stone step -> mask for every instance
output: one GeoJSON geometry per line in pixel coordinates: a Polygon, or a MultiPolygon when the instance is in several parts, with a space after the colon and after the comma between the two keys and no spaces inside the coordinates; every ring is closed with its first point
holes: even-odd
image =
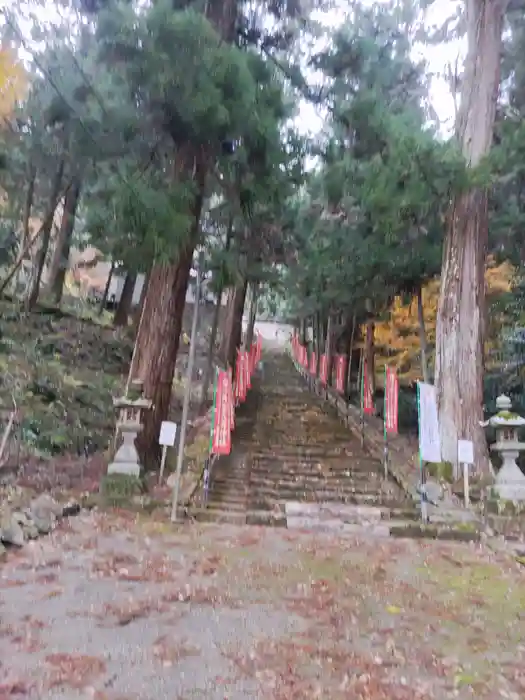
{"type": "Polygon", "coordinates": [[[255,445],[259,440],[263,446],[267,439],[271,439],[271,445],[280,445],[282,440],[285,445],[295,445],[303,447],[314,446],[323,447],[329,444],[333,444],[334,439],[337,443],[351,442],[356,444],[359,440],[340,422],[332,426],[333,419],[323,424],[316,420],[317,425],[308,430],[304,428],[304,424],[296,424],[289,422],[285,426],[282,422],[274,425],[266,420],[264,426],[264,430],[259,430],[255,427],[252,438],[255,445]]]}
{"type": "Polygon", "coordinates": [[[295,445],[289,446],[277,445],[269,446],[267,443],[263,450],[257,445],[252,445],[251,453],[253,458],[259,460],[307,459],[315,460],[316,459],[355,459],[355,449],[359,450],[359,458],[372,461],[375,461],[373,457],[368,455],[363,455],[359,446],[350,446],[348,440],[344,443],[337,447],[332,446],[330,449],[322,446],[295,445]]]}
{"type": "Polygon", "coordinates": [[[336,472],[345,472],[353,469],[366,472],[371,471],[375,471],[382,465],[379,461],[367,456],[357,455],[350,455],[345,457],[329,455],[313,455],[296,453],[294,454],[276,454],[262,458],[256,455],[252,455],[252,464],[250,473],[256,468],[280,470],[295,470],[299,469],[316,470],[324,469],[336,472]]]}
{"type": "Polygon", "coordinates": [[[282,514],[277,514],[272,511],[249,509],[246,515],[246,524],[249,525],[267,526],[274,527],[287,527],[286,517],[282,514]]]}
{"type": "Polygon", "coordinates": [[[192,511],[192,515],[198,522],[211,522],[224,523],[238,525],[242,525],[246,524],[246,512],[241,512],[222,509],[224,510],[207,507],[209,508],[200,508],[192,511]]]}
{"type": "Polygon", "coordinates": [[[343,522],[368,522],[366,523],[374,522],[378,523],[384,520],[385,509],[378,507],[362,505],[340,504],[331,502],[321,503],[313,503],[295,502],[291,501],[284,504],[285,512],[287,517],[296,517],[324,519],[339,519],[343,522]]]}
{"type": "Polygon", "coordinates": [[[384,469],[378,461],[364,457],[349,457],[344,459],[329,457],[318,457],[298,456],[295,458],[288,456],[280,457],[278,456],[271,459],[259,459],[254,457],[250,474],[254,469],[286,471],[297,471],[302,469],[309,471],[331,471],[335,473],[344,473],[350,471],[356,471],[364,473],[369,473],[379,471],[383,474],[384,469]]]}
{"type": "Polygon", "coordinates": [[[301,457],[294,458],[286,457],[283,458],[275,457],[271,459],[259,459],[254,457],[250,474],[255,470],[262,471],[296,472],[300,471],[309,472],[330,472],[336,474],[343,474],[355,471],[364,475],[377,472],[384,473],[384,470],[377,460],[362,458],[346,458],[343,460],[329,457],[325,458],[321,457],[317,458],[301,457]]]}
{"type": "Polygon", "coordinates": [[[363,534],[386,537],[390,535],[390,526],[383,521],[379,521],[371,523],[345,522],[338,518],[319,519],[314,517],[302,516],[287,516],[287,525],[288,529],[297,529],[318,532],[333,532],[343,534],[363,534]]]}
{"type": "Polygon", "coordinates": [[[417,521],[421,520],[421,516],[419,508],[415,506],[408,506],[404,508],[399,508],[383,509],[383,518],[386,520],[417,521]]]}
{"type": "Polygon", "coordinates": [[[523,541],[525,534],[525,521],[523,517],[519,518],[489,514],[487,517],[487,525],[496,533],[505,537],[506,540],[511,541],[523,541]]]}
{"type": "Polygon", "coordinates": [[[228,498],[219,498],[213,495],[210,495],[207,505],[208,508],[223,510],[229,510],[239,512],[245,512],[247,507],[246,499],[242,502],[228,498]]]}
{"type": "MultiPolygon", "coordinates": [[[[330,415],[316,411],[308,410],[307,414],[285,415],[281,415],[276,419],[272,414],[261,411],[259,415],[261,422],[253,424],[255,435],[264,435],[270,427],[273,435],[292,437],[288,430],[292,426],[297,432],[297,436],[312,436],[312,442],[323,443],[333,430],[335,436],[343,439],[349,435],[349,431],[342,422],[336,420],[335,415],[330,415]]],[[[283,414],[279,407],[279,413],[283,414]]]]}
{"type": "Polygon", "coordinates": [[[433,539],[459,541],[477,541],[481,538],[479,531],[471,530],[466,530],[460,526],[446,528],[419,523],[407,522],[402,520],[388,521],[378,519],[362,522],[357,521],[353,522],[334,517],[328,517],[320,518],[313,515],[285,515],[281,513],[253,510],[249,510],[246,515],[246,524],[264,526],[283,527],[318,532],[329,532],[348,535],[362,535],[416,539],[433,539]]]}
{"type": "Polygon", "coordinates": [[[243,475],[242,478],[233,476],[235,475],[221,476],[217,475],[213,477],[213,484],[218,485],[231,485],[241,487],[245,487],[247,484],[249,479],[248,475],[243,475]]]}
{"type": "Polygon", "coordinates": [[[267,461],[288,459],[290,460],[303,459],[311,461],[330,460],[336,463],[342,463],[348,460],[356,459],[356,452],[358,458],[366,460],[375,461],[376,458],[367,453],[363,453],[360,445],[350,443],[346,441],[338,447],[334,447],[332,442],[331,447],[323,446],[314,447],[296,446],[289,447],[274,445],[272,448],[268,447],[264,449],[254,446],[251,453],[254,459],[262,461],[267,461]]]}
{"type": "Polygon", "coordinates": [[[249,488],[247,480],[240,481],[230,480],[223,480],[215,481],[215,480],[211,482],[210,490],[229,491],[239,493],[248,493],[249,488]]]}
{"type": "Polygon", "coordinates": [[[400,507],[402,503],[402,499],[394,499],[386,495],[372,494],[342,494],[339,492],[313,492],[308,494],[293,492],[289,493],[273,492],[268,492],[263,493],[251,494],[248,499],[248,506],[251,510],[257,508],[261,510],[271,509],[275,503],[287,501],[298,501],[308,503],[328,502],[361,505],[371,505],[386,508],[396,509],[400,507]]]}
{"type": "Polygon", "coordinates": [[[294,490],[308,491],[325,490],[338,490],[350,493],[359,492],[366,493],[381,492],[381,487],[385,482],[379,478],[365,480],[355,479],[348,477],[342,479],[335,477],[328,477],[322,478],[299,476],[292,478],[288,477],[282,478],[277,474],[273,476],[253,474],[248,485],[251,492],[263,489],[294,490]]]}
{"type": "Polygon", "coordinates": [[[221,478],[233,478],[241,480],[246,478],[250,471],[248,468],[240,469],[226,469],[217,470],[212,472],[214,479],[221,478]]]}
{"type": "Polygon", "coordinates": [[[252,481],[254,477],[261,479],[276,480],[296,480],[300,479],[318,481],[322,481],[327,479],[335,481],[348,482],[350,479],[363,484],[370,483],[378,484],[385,481],[384,472],[380,468],[368,469],[355,469],[351,468],[343,469],[331,469],[327,466],[321,467],[313,466],[309,468],[305,466],[295,468],[289,468],[267,467],[255,464],[248,481],[252,481]]]}
{"type": "Polygon", "coordinates": [[[390,525],[390,535],[393,537],[415,539],[429,539],[455,541],[469,542],[474,541],[479,541],[481,537],[480,529],[474,525],[462,523],[444,526],[439,524],[413,523],[390,525]]]}
{"type": "Polygon", "coordinates": [[[209,493],[209,500],[213,499],[220,500],[235,502],[240,503],[246,503],[248,495],[246,492],[235,491],[231,490],[224,490],[212,488],[209,493]]]}
{"type": "Polygon", "coordinates": [[[273,494],[279,494],[284,498],[294,499],[293,497],[289,498],[289,494],[297,493],[306,494],[318,494],[320,495],[324,493],[346,495],[360,494],[365,495],[380,495],[384,493],[381,488],[371,484],[362,483],[354,484],[350,481],[343,483],[330,480],[326,480],[322,482],[312,483],[298,481],[294,482],[288,481],[270,480],[262,481],[252,477],[249,488],[249,494],[260,494],[264,493],[273,494]]]}

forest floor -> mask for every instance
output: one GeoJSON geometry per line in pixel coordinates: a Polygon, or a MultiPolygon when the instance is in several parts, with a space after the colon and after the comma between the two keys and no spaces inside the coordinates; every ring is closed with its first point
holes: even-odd
{"type": "Polygon", "coordinates": [[[405,540],[340,538],[269,528],[185,525],[176,527],[129,515],[90,513],[63,522],[52,535],[10,552],[0,571],[0,698],[40,698],[44,700],[148,700],[205,698],[209,700],[286,700],[310,698],[389,700],[444,700],[448,698],[523,698],[525,694],[525,591],[523,570],[513,561],[479,546],[405,540]]]}
{"type": "MultiPolygon", "coordinates": [[[[101,320],[92,312],[93,318],[80,318],[74,314],[43,308],[29,314],[6,301],[0,301],[0,435],[15,401],[19,410],[20,422],[21,453],[13,445],[9,466],[23,465],[25,474],[41,481],[43,472],[53,472],[57,486],[69,488],[72,474],[78,475],[76,486],[85,491],[97,485],[104,468],[105,454],[113,438],[116,417],[112,400],[124,391],[133,349],[133,334],[131,330],[114,329],[107,322],[108,314],[101,320]],[[85,443],[91,456],[87,462],[84,458],[85,443]]],[[[197,367],[202,367],[206,360],[209,333],[204,318],[198,345],[197,367]]],[[[175,379],[171,420],[178,420],[182,403],[183,381],[175,379]]],[[[182,341],[177,366],[179,374],[184,372],[187,356],[187,347],[182,341]]],[[[191,390],[196,392],[201,388],[197,380],[191,390]]],[[[46,484],[35,484],[39,489],[46,484]]]]}
{"type": "Polygon", "coordinates": [[[85,439],[90,440],[93,451],[106,449],[109,437],[114,429],[115,416],[111,399],[123,389],[131,357],[133,345],[131,335],[89,319],[81,320],[72,315],[42,310],[31,313],[25,313],[12,304],[3,301],[0,305],[0,370],[2,377],[0,389],[0,408],[11,411],[13,397],[17,403],[22,424],[22,440],[26,451],[50,455],[81,452],[85,439]]]}

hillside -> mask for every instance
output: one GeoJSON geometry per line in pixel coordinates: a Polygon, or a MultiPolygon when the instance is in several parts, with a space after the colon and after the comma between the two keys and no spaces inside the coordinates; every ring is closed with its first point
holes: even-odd
{"type": "MultiPolygon", "coordinates": [[[[28,314],[12,303],[0,300],[0,438],[14,399],[21,414],[23,453],[55,455],[80,451],[85,440],[89,440],[93,450],[104,451],[112,439],[115,423],[113,398],[122,394],[128,373],[133,349],[133,332],[111,328],[109,313],[100,319],[93,313],[80,318],[70,313],[42,307],[28,314]]],[[[187,337],[191,327],[192,307],[185,310],[180,350],[178,355],[171,414],[173,420],[180,420],[184,379],[188,358],[187,337]]],[[[194,379],[193,398],[200,397],[198,379],[206,365],[210,328],[212,322],[213,308],[202,307],[194,379]]]]}

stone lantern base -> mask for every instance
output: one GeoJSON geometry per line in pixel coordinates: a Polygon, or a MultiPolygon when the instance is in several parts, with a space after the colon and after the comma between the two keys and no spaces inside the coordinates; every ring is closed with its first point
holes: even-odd
{"type": "Polygon", "coordinates": [[[122,444],[117,451],[114,457],[113,462],[109,464],[107,474],[121,474],[131,476],[140,477],[141,467],[139,460],[139,456],[134,444],[136,438],[141,427],[141,424],[132,424],[128,423],[121,426],[121,431],[123,440],[122,444]]]}
{"type": "Polygon", "coordinates": [[[509,445],[506,445],[504,450],[502,450],[503,464],[496,477],[494,487],[494,491],[500,499],[508,501],[525,501],[525,476],[518,467],[516,460],[519,455],[519,450],[514,451],[508,449],[509,445]]]}

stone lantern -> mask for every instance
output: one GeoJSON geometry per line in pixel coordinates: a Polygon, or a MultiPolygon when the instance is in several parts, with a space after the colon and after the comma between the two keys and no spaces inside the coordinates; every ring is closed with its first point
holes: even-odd
{"type": "Polygon", "coordinates": [[[142,382],[136,380],[132,386],[139,392],[139,398],[133,400],[128,395],[113,400],[113,404],[119,413],[116,428],[116,437],[121,436],[122,442],[108,468],[108,474],[123,474],[137,477],[140,476],[141,468],[138,453],[135,446],[135,440],[142,427],[142,411],[151,409],[153,403],[142,396],[142,382]]]}
{"type": "Polygon", "coordinates": [[[520,452],[525,451],[525,443],[519,441],[518,434],[519,429],[525,426],[525,419],[511,411],[512,404],[508,396],[500,395],[496,401],[497,413],[486,422],[484,426],[490,425],[496,429],[496,442],[491,446],[491,450],[501,455],[502,465],[495,479],[494,490],[500,499],[511,501],[525,501],[525,476],[519,468],[516,462],[520,452]]]}

